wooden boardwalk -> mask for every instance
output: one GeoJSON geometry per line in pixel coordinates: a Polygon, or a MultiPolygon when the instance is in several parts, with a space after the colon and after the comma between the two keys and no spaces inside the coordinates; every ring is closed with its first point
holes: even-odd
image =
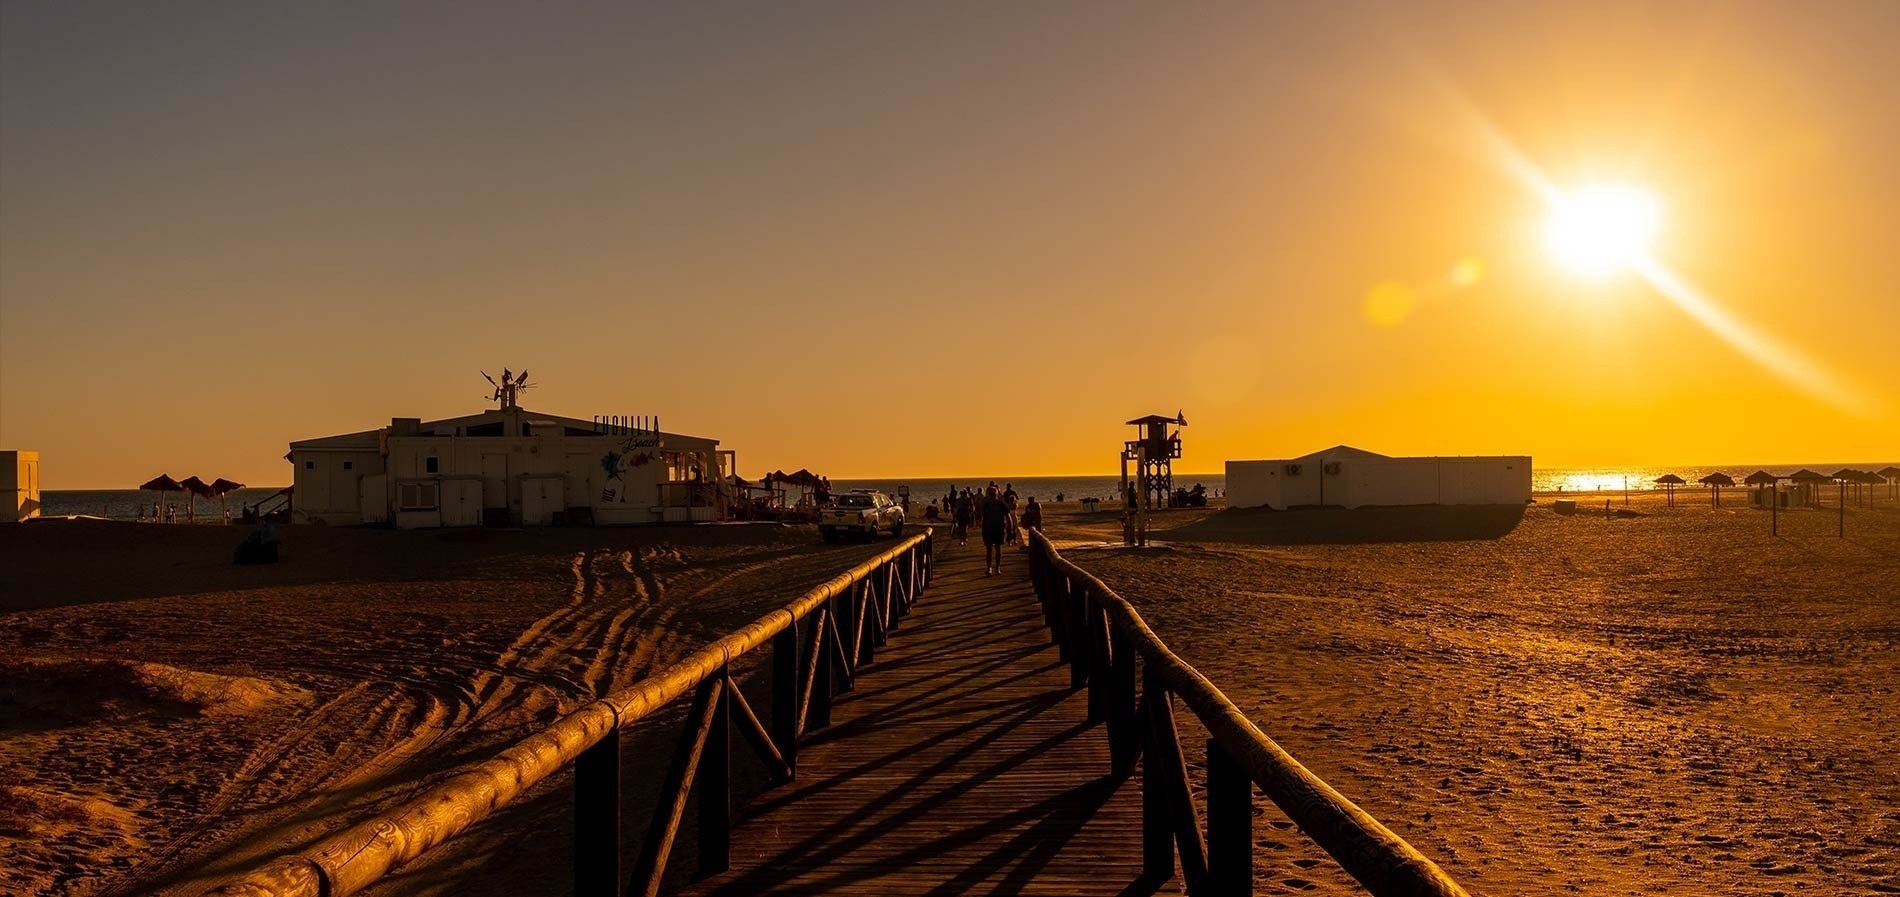
{"type": "Polygon", "coordinates": [[[1051,646],[1022,552],[1008,551],[1004,576],[984,577],[980,548],[942,545],[932,586],[873,661],[859,670],[854,691],[837,698],[830,728],[814,733],[800,746],[798,779],[741,808],[732,841],[732,870],[687,888],[692,895],[808,894],[941,895],[979,893],[1074,895],[1152,893],[1141,884],[1140,774],[1119,782],[1111,777],[1107,742],[1099,726],[1086,724],[1086,693],[1069,687],[1069,673],[1051,646]]]}

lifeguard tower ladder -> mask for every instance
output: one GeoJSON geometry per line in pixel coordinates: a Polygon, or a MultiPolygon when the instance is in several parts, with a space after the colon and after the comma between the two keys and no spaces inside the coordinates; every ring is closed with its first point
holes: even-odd
{"type": "Polygon", "coordinates": [[[1122,494],[1125,499],[1130,483],[1131,462],[1133,467],[1134,481],[1143,510],[1169,507],[1173,496],[1171,461],[1181,457],[1181,438],[1178,430],[1170,434],[1168,426],[1184,427],[1186,423],[1183,412],[1171,418],[1158,415],[1149,415],[1126,422],[1137,428],[1137,438],[1126,441],[1121,457],[1122,494]]]}

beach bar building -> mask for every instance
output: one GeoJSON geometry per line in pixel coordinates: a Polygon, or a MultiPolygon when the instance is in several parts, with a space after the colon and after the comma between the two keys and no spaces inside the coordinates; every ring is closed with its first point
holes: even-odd
{"type": "Polygon", "coordinates": [[[1262,507],[1278,509],[1312,506],[1358,507],[1416,505],[1520,505],[1529,501],[1531,493],[1531,457],[1523,456],[1393,457],[1342,445],[1293,459],[1226,461],[1226,488],[1229,507],[1262,507]]]}
{"type": "Polygon", "coordinates": [[[715,439],[660,432],[657,418],[628,416],[560,417],[508,405],[477,414],[431,421],[394,417],[386,427],[291,442],[287,458],[293,464],[292,521],[301,523],[390,524],[403,528],[488,525],[623,524],[717,520],[725,516],[732,494],[733,452],[721,451],[715,439]]]}
{"type": "Polygon", "coordinates": [[[0,522],[19,522],[40,516],[41,510],[41,497],[39,455],[37,451],[9,451],[0,451],[0,494],[10,494],[9,511],[0,516],[0,522]]]}

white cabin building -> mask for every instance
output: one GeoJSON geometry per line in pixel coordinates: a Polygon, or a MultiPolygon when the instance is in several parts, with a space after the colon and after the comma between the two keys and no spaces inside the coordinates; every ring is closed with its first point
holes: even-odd
{"type": "Polygon", "coordinates": [[[715,520],[724,516],[731,494],[732,452],[718,450],[718,440],[663,432],[629,418],[577,419],[539,413],[512,406],[449,419],[393,418],[388,427],[292,442],[287,457],[293,465],[292,520],[299,523],[392,524],[402,528],[487,525],[622,524],[715,520]]]}
{"type": "Polygon", "coordinates": [[[1391,457],[1341,444],[1297,459],[1226,461],[1226,487],[1229,506],[1282,509],[1307,506],[1358,507],[1412,505],[1502,505],[1527,503],[1531,493],[1531,457],[1515,456],[1391,457]]]}

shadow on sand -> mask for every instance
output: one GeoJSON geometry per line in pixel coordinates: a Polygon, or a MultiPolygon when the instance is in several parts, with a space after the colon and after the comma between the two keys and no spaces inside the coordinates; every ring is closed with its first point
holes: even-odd
{"type": "Polygon", "coordinates": [[[1281,511],[1262,508],[1228,509],[1155,535],[1168,541],[1215,542],[1260,545],[1361,544],[1370,543],[1498,539],[1512,531],[1525,515],[1526,505],[1461,506],[1419,506],[1363,508],[1303,508],[1281,511]]]}

